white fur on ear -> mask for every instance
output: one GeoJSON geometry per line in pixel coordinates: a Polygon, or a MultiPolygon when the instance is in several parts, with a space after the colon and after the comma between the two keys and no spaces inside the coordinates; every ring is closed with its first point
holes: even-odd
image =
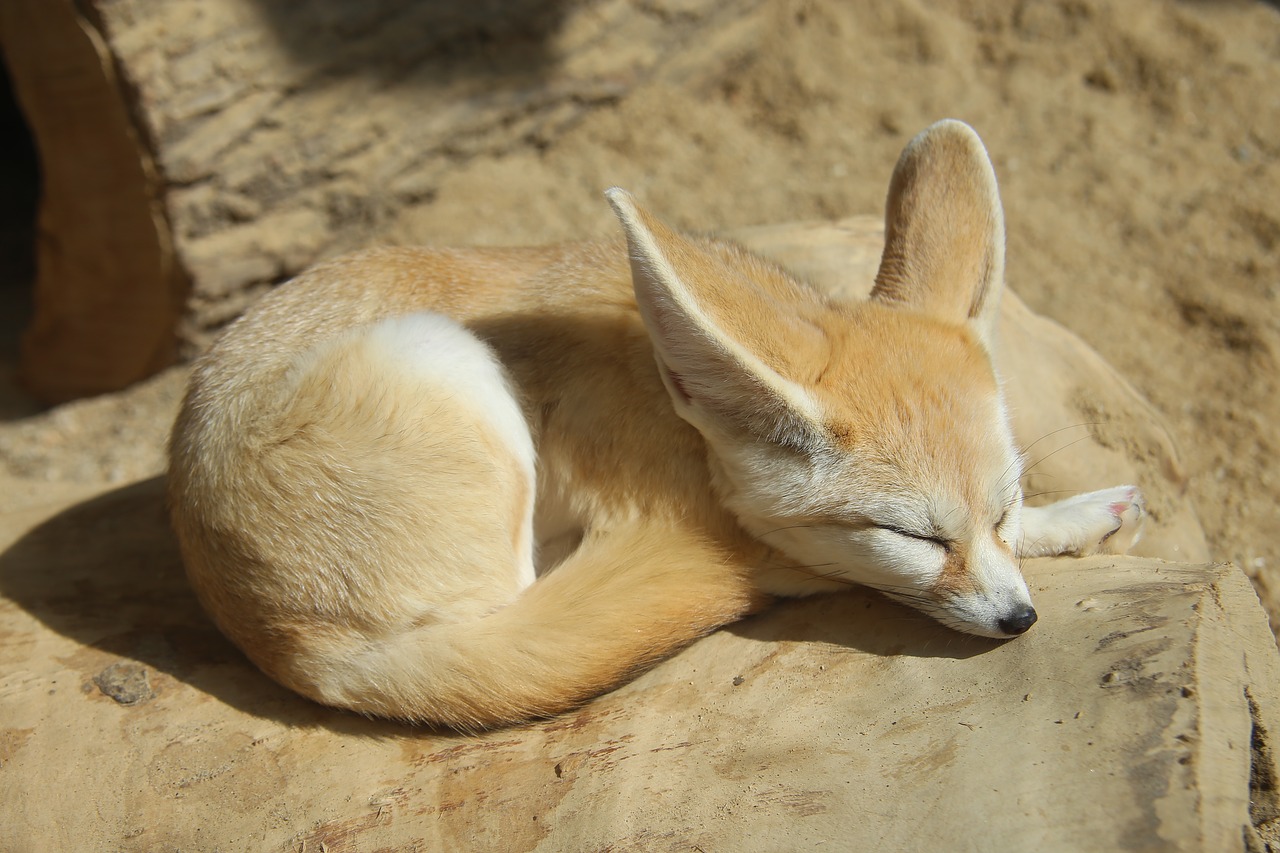
{"type": "Polygon", "coordinates": [[[892,177],[886,204],[886,243],[872,298],[908,307],[950,322],[971,324],[989,349],[993,340],[1005,268],[1005,225],[995,172],[981,139],[971,127],[957,120],[942,120],[920,133],[905,147],[892,177]]]}
{"type": "MultiPolygon", "coordinates": [[[[678,412],[701,429],[699,410],[781,440],[786,432],[822,422],[820,406],[804,388],[781,375],[725,329],[707,309],[699,293],[704,289],[743,288],[743,309],[749,310],[751,300],[747,282],[740,281],[731,267],[672,230],[639,206],[630,194],[616,186],[605,193],[626,233],[636,298],[678,412]]],[[[770,323],[770,317],[755,319],[770,323]]]]}

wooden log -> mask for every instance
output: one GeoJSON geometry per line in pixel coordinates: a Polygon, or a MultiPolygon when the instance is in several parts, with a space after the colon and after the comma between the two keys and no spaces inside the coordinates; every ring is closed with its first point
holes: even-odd
{"type": "Polygon", "coordinates": [[[69,0],[11,0],[0,5],[0,39],[18,100],[35,138],[42,164],[43,192],[38,224],[35,317],[22,342],[22,381],[46,401],[58,401],[120,388],[169,364],[175,356],[183,287],[175,264],[155,171],[129,112],[107,44],[69,0]]]}

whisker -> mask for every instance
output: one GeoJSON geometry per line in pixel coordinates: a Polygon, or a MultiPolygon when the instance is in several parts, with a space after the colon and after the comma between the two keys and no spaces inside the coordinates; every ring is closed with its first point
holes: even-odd
{"type": "Polygon", "coordinates": [[[919,590],[909,587],[903,587],[885,584],[865,584],[869,587],[892,597],[907,600],[923,602],[932,602],[932,599],[919,590]]]}
{"type": "MultiPolygon", "coordinates": [[[[1016,480],[1044,461],[1044,457],[1029,467],[1024,465],[1032,449],[1042,441],[1068,430],[1101,425],[1101,422],[1084,422],[1063,427],[1052,431],[1041,436],[1020,450],[1016,459],[1001,473],[1001,478],[1008,476],[1011,469],[1017,466],[1021,466],[1019,472],[1012,479],[1016,480]]],[[[1088,434],[1076,441],[1089,437],[1088,434]]],[[[1068,443],[1067,447],[1072,446],[1068,443]]]]}
{"type": "Polygon", "coordinates": [[[1085,422],[1063,427],[1052,431],[1043,435],[1021,450],[1023,454],[1029,454],[1030,450],[1043,441],[1062,432],[1083,427],[1101,426],[1103,422],[1085,422]]]}
{"type": "Polygon", "coordinates": [[[1024,469],[1022,473],[1024,475],[1028,474],[1045,461],[1062,451],[1068,449],[1076,444],[1093,437],[1090,435],[1085,435],[1058,448],[1043,456],[1030,466],[1024,469]]]}
{"type": "Polygon", "coordinates": [[[808,576],[814,580],[822,580],[841,584],[853,587],[860,586],[860,584],[845,578],[839,576],[835,571],[829,572],[816,572],[809,570],[812,568],[819,568],[824,565],[833,565],[831,564],[819,564],[814,567],[791,565],[780,565],[775,568],[783,568],[793,570],[808,576]]]}
{"type": "Polygon", "coordinates": [[[779,527],[761,534],[760,533],[761,538],[772,535],[776,533],[790,530],[803,529],[809,529],[815,525],[810,524],[796,524],[779,527]]]}
{"type": "Polygon", "coordinates": [[[1073,493],[1073,490],[1067,489],[1058,489],[1056,490],[1045,490],[1025,495],[1024,500],[1038,497],[1048,495],[1073,493]]]}

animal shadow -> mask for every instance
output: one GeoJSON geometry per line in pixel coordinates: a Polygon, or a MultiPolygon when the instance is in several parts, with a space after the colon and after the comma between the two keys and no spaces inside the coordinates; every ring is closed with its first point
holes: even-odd
{"type": "MultiPolygon", "coordinates": [[[[156,477],[99,495],[61,511],[28,531],[0,556],[0,593],[56,632],[84,647],[147,666],[245,713],[276,720],[290,726],[320,727],[367,737],[400,737],[423,729],[369,719],[319,706],[282,688],[261,674],[217,629],[207,617],[184,576],[178,546],[165,512],[163,477],[156,477]]],[[[994,642],[953,633],[924,617],[864,589],[782,603],[763,613],[728,627],[729,632],[763,642],[823,642],[879,656],[970,657],[992,648],[994,642]]],[[[84,672],[87,684],[99,673],[84,672]]]]}
{"type": "MultiPolygon", "coordinates": [[[[84,646],[151,668],[253,716],[271,718],[292,726],[319,726],[373,736],[398,734],[406,727],[346,714],[316,705],[282,688],[261,674],[217,629],[206,616],[185,577],[175,536],[169,527],[164,501],[164,479],[159,476],[101,494],[64,510],[32,528],[0,555],[0,592],[52,630],[84,646]]],[[[85,671],[87,685],[100,673],[85,671]]]]}

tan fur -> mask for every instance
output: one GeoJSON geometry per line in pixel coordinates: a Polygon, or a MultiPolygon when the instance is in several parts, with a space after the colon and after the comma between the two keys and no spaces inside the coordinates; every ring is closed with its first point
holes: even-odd
{"type": "MultiPolygon", "coordinates": [[[[735,245],[677,234],[616,189],[609,194],[628,241],[510,250],[377,249],[321,265],[269,295],[236,323],[197,365],[171,441],[171,511],[191,582],[218,626],[272,678],[317,701],[370,714],[474,728],[556,713],[609,688],[700,635],[763,605],[771,593],[797,596],[857,581],[872,584],[963,630],[1008,637],[1035,620],[1012,554],[1022,508],[1016,459],[987,350],[1003,272],[1003,228],[993,174],[973,131],[950,121],[921,134],[905,152],[891,187],[885,260],[871,301],[839,305],[735,245]]],[[[1096,542],[1113,527],[1095,499],[1070,512],[1071,536],[1059,519],[1036,515],[1038,544],[1096,542]]]]}

